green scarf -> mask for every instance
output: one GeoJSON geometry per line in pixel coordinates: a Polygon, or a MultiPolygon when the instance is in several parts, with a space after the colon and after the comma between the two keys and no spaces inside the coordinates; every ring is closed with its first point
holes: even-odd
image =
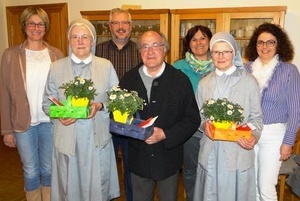
{"type": "Polygon", "coordinates": [[[189,63],[190,66],[194,71],[195,72],[201,75],[209,73],[212,69],[211,65],[210,64],[212,63],[212,59],[211,59],[207,61],[197,60],[194,56],[194,55],[189,52],[186,52],[185,56],[185,60],[189,63]]]}

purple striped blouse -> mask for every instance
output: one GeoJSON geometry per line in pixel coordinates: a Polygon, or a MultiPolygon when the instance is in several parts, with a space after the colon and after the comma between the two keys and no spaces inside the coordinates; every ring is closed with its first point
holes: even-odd
{"type": "MultiPolygon", "coordinates": [[[[296,66],[292,64],[284,62],[279,62],[271,79],[268,85],[268,87],[263,90],[261,99],[261,103],[263,114],[263,122],[265,125],[277,123],[286,123],[287,128],[284,136],[283,143],[288,145],[293,146],[295,141],[296,135],[299,128],[300,122],[300,77],[299,72],[296,66]]],[[[252,62],[248,62],[246,66],[248,72],[253,73],[251,68],[252,62]]]]}

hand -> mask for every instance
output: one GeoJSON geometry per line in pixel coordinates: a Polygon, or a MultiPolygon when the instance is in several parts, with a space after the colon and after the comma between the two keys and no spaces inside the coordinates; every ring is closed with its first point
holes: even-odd
{"type": "Polygon", "coordinates": [[[90,104],[90,112],[88,118],[93,118],[96,114],[98,111],[102,109],[103,105],[101,102],[95,103],[97,102],[94,102],[90,104]]]}
{"type": "Polygon", "coordinates": [[[245,149],[249,150],[253,149],[256,143],[256,138],[253,136],[252,135],[248,141],[247,139],[243,137],[239,139],[238,139],[237,143],[242,147],[245,149]]]}
{"type": "Polygon", "coordinates": [[[11,148],[16,147],[16,140],[14,135],[12,134],[7,134],[9,135],[4,135],[3,140],[4,144],[9,147],[11,148]]]}
{"type": "Polygon", "coordinates": [[[204,122],[203,126],[204,128],[204,134],[209,138],[212,140],[214,140],[214,132],[215,128],[213,124],[212,125],[212,121],[208,120],[209,121],[204,122]]]}
{"type": "Polygon", "coordinates": [[[72,124],[76,122],[76,119],[72,118],[59,118],[59,120],[63,125],[67,126],[72,124]]]}
{"type": "Polygon", "coordinates": [[[286,144],[282,144],[280,148],[280,161],[286,160],[291,156],[292,150],[292,146],[290,146],[286,144]]]}
{"type": "Polygon", "coordinates": [[[166,139],[165,133],[164,133],[163,129],[156,127],[154,127],[154,131],[152,135],[145,140],[146,143],[149,144],[154,144],[161,141],[162,140],[166,139]]]}

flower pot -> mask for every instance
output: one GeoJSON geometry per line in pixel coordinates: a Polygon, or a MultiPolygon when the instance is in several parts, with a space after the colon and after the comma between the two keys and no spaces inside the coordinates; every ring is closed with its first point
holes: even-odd
{"type": "Polygon", "coordinates": [[[126,112],[122,114],[119,110],[115,110],[114,112],[113,110],[113,115],[114,121],[121,123],[127,124],[126,123],[132,124],[131,123],[133,119],[133,116],[129,114],[126,112]]]}
{"type": "Polygon", "coordinates": [[[214,124],[215,128],[228,129],[231,127],[232,123],[232,122],[225,121],[219,122],[214,122],[213,120],[213,126],[214,124]]]}
{"type": "Polygon", "coordinates": [[[85,97],[83,98],[78,98],[72,97],[71,101],[71,105],[74,106],[88,106],[89,102],[89,99],[85,97]]]}

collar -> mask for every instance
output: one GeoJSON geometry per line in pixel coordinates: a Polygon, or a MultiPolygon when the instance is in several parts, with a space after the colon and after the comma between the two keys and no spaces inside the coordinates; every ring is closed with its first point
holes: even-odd
{"type": "Polygon", "coordinates": [[[90,63],[92,60],[92,54],[89,55],[86,59],[82,60],[80,60],[77,56],[76,57],[74,53],[72,53],[71,58],[74,62],[78,64],[82,62],[86,64],[90,63]]]}
{"type": "Polygon", "coordinates": [[[157,78],[157,77],[161,76],[166,66],[165,62],[164,61],[160,70],[156,75],[157,76],[152,77],[154,76],[150,76],[147,70],[147,67],[144,65],[142,66],[144,74],[149,77],[153,78],[157,78]]]}
{"type": "Polygon", "coordinates": [[[223,74],[228,75],[232,74],[237,68],[237,67],[233,65],[233,66],[228,69],[228,70],[224,72],[219,70],[216,68],[215,71],[217,75],[222,76],[223,74]]]}

